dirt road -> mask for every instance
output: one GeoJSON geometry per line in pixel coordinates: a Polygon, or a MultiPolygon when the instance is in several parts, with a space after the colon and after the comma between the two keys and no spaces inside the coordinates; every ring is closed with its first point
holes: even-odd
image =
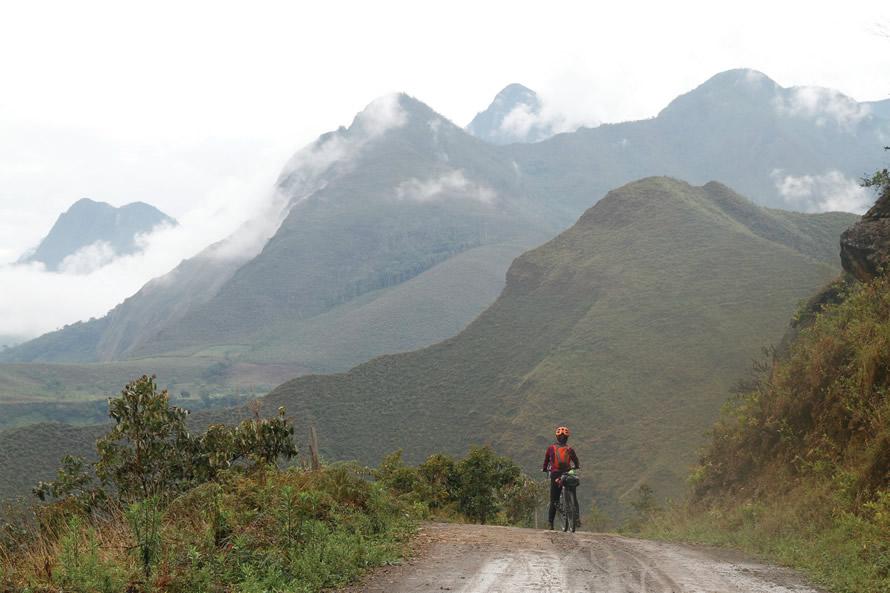
{"type": "Polygon", "coordinates": [[[446,591],[461,593],[761,593],[818,593],[791,571],[743,560],[733,554],[678,545],[631,539],[612,535],[584,533],[568,534],[558,532],[485,526],[432,524],[425,526],[418,537],[419,551],[415,558],[400,566],[384,568],[348,591],[352,593],[439,593],[446,591]]]}

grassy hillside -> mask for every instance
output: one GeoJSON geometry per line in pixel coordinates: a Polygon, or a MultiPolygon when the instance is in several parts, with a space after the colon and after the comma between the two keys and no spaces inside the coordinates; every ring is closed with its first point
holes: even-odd
{"type": "MultiPolygon", "coordinates": [[[[456,337],[416,352],[380,357],[340,375],[303,377],[283,384],[263,400],[267,410],[284,404],[301,425],[317,424],[326,457],[375,463],[384,453],[403,447],[408,461],[418,461],[431,451],[462,452],[467,442],[489,441],[533,470],[555,424],[566,423],[575,429],[574,441],[602,505],[615,511],[640,482],[652,483],[659,494],[677,494],[701,436],[715,418],[732,384],[744,375],[761,347],[779,339],[797,303],[837,274],[837,264],[821,238],[836,237],[854,218],[848,214],[800,215],[758,208],[719,183],[696,187],[668,178],[649,178],[615,190],[581,217],[576,225],[548,243],[519,257],[510,268],[505,289],[496,302],[456,337]]],[[[194,422],[203,423],[230,418],[231,412],[195,413],[194,422]]],[[[0,464],[0,476],[20,471],[15,458],[0,464]]],[[[44,465],[32,459],[32,468],[56,464],[48,459],[44,465]]]]}
{"type": "Polygon", "coordinates": [[[646,530],[651,535],[742,547],[806,570],[837,593],[876,593],[890,590],[890,367],[890,281],[886,278],[847,288],[843,302],[826,306],[791,344],[787,356],[775,363],[767,376],[761,377],[753,391],[725,409],[693,478],[693,497],[689,503],[655,519],[646,530]]]}

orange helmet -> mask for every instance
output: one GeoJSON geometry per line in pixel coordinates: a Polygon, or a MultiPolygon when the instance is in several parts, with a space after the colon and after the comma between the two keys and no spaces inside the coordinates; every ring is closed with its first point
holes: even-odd
{"type": "Polygon", "coordinates": [[[556,433],[555,433],[557,437],[564,436],[568,437],[570,434],[570,432],[568,428],[564,426],[561,426],[556,429],[556,433]]]}

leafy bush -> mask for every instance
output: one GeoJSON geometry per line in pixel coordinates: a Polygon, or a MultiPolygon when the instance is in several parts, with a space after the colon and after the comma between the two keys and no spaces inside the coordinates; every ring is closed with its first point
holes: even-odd
{"type": "Polygon", "coordinates": [[[480,523],[495,522],[526,525],[531,523],[535,510],[542,501],[542,487],[522,472],[518,465],[508,458],[495,454],[491,448],[474,446],[464,458],[457,460],[442,454],[431,455],[423,464],[413,468],[403,463],[401,450],[388,455],[374,472],[374,477],[404,501],[421,505],[425,511],[446,519],[459,515],[465,519],[480,523]]]}

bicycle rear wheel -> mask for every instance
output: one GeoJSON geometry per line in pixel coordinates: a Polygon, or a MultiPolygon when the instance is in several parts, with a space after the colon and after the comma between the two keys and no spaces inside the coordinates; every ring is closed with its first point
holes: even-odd
{"type": "Polygon", "coordinates": [[[576,530],[577,521],[575,499],[576,494],[572,489],[564,488],[564,499],[566,510],[565,521],[566,527],[565,532],[570,528],[573,534],[576,530]]]}

